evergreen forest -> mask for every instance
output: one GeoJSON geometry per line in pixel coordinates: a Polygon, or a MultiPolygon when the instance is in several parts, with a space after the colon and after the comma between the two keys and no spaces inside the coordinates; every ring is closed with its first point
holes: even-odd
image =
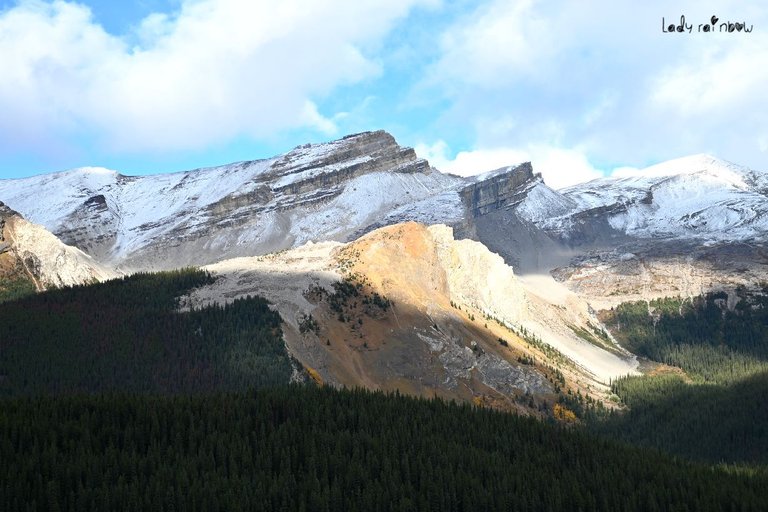
{"type": "Polygon", "coordinates": [[[200,270],[189,269],[156,274],[138,274],[109,282],[11,298],[0,304],[0,506],[3,511],[96,510],[307,510],[591,510],[763,510],[768,499],[768,474],[765,470],[766,381],[761,344],[764,323],[761,308],[745,306],[723,314],[722,297],[707,297],[690,304],[662,303],[653,315],[635,305],[622,305],[607,323],[620,341],[649,358],[680,366],[690,375],[687,381],[673,376],[620,379],[613,389],[629,409],[619,413],[586,411],[584,426],[566,426],[463,404],[358,390],[343,390],[289,383],[296,371],[283,343],[280,317],[262,297],[247,298],[189,310],[181,298],[215,278],[200,270]],[[708,320],[708,329],[700,329],[697,314],[708,320]],[[748,335],[732,340],[729,328],[748,335]],[[707,354],[713,351],[724,356],[713,363],[707,354]],[[690,346],[684,358],[675,346],[690,346]],[[701,349],[700,359],[689,356],[701,349]]]}
{"type": "Polygon", "coordinates": [[[628,411],[591,422],[595,431],[644,446],[650,446],[692,459],[717,463],[768,465],[768,319],[768,288],[763,286],[751,292],[740,288],[735,295],[737,302],[728,307],[728,297],[723,291],[692,299],[671,298],[623,304],[606,314],[604,320],[614,336],[625,348],[652,361],[682,369],[683,372],[660,372],[656,375],[622,378],[613,383],[613,391],[629,407],[628,411]]]}
{"type": "Polygon", "coordinates": [[[676,460],[656,452],[602,440],[582,430],[570,430],[533,419],[470,406],[365,391],[337,390],[302,385],[239,393],[162,396],[110,394],[5,399],[0,410],[0,500],[7,510],[51,511],[152,510],[285,510],[341,511],[412,510],[652,511],[657,510],[764,510],[768,492],[768,477],[764,474],[744,474],[676,460]]]}
{"type": "Polygon", "coordinates": [[[194,288],[211,282],[212,276],[199,270],[187,269],[157,274],[139,274],[94,285],[57,289],[0,304],[0,396],[118,391],[125,392],[165,393],[245,390],[266,385],[287,384],[293,371],[284,345],[279,314],[270,310],[264,298],[252,297],[236,300],[225,307],[214,305],[191,311],[179,312],[179,298],[194,288]]]}

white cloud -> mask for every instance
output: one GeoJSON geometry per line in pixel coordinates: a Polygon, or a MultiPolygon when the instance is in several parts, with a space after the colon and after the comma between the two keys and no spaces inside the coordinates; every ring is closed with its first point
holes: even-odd
{"type": "MultiPolygon", "coordinates": [[[[685,116],[720,115],[728,115],[728,111],[737,108],[741,114],[750,112],[747,108],[754,109],[756,101],[761,107],[768,107],[768,99],[765,94],[765,89],[768,84],[768,37],[759,33],[746,38],[741,37],[725,49],[722,41],[690,58],[685,62],[670,66],[660,71],[660,75],[653,82],[651,100],[657,104],[659,108],[685,116]]],[[[760,117],[765,110],[761,108],[760,117]]]]}
{"type": "MultiPolygon", "coordinates": [[[[312,101],[306,100],[301,121],[307,125],[316,129],[327,135],[334,135],[337,131],[337,127],[332,120],[325,117],[321,114],[319,112],[316,105],[312,101]]],[[[341,113],[342,118],[344,113],[341,113]]]]}
{"type": "Polygon", "coordinates": [[[336,131],[332,113],[320,114],[315,101],[340,86],[374,77],[382,71],[376,61],[364,55],[366,45],[374,45],[416,4],[435,4],[429,0],[377,0],[365,2],[345,2],[341,0],[184,0],[176,14],[153,14],[139,24],[133,37],[140,45],[130,48],[125,40],[105,32],[84,5],[58,0],[51,3],[36,0],[26,0],[0,14],[0,140],[32,147],[85,132],[98,134],[104,144],[129,151],[188,149],[223,141],[238,135],[265,136],[287,128],[308,127],[329,135],[336,131]]]}
{"type": "Polygon", "coordinates": [[[517,78],[526,75],[536,74],[542,57],[553,51],[553,39],[548,36],[552,26],[547,19],[536,12],[534,0],[511,1],[504,1],[487,3],[481,6],[469,21],[463,20],[450,30],[443,33],[440,42],[443,52],[441,60],[437,65],[437,73],[442,77],[451,76],[463,82],[485,85],[489,83],[499,84],[507,82],[513,72],[517,78]],[[465,74],[469,66],[471,73],[465,74]]]}
{"type": "Polygon", "coordinates": [[[757,138],[758,143],[758,147],[759,147],[761,152],[768,152],[768,134],[763,134],[757,138]]]}
{"type": "Polygon", "coordinates": [[[418,144],[415,148],[417,154],[429,160],[432,165],[442,171],[462,176],[470,176],[508,166],[530,161],[535,172],[541,173],[545,183],[555,190],[601,177],[605,174],[591,165],[585,155],[577,149],[566,149],[543,145],[534,145],[524,149],[502,148],[486,148],[458,152],[452,159],[449,155],[451,149],[442,139],[432,144],[418,144]]]}
{"type": "Polygon", "coordinates": [[[758,168],[768,167],[765,153],[755,135],[768,130],[768,96],[763,91],[768,80],[768,11],[733,0],[687,0],[673,4],[659,0],[638,3],[589,0],[574,3],[563,0],[490,0],[445,30],[439,39],[440,57],[427,68],[418,89],[426,97],[436,97],[449,105],[437,124],[448,129],[468,125],[474,127],[472,145],[479,148],[548,146],[560,148],[577,148],[597,161],[622,162],[640,167],[655,161],[704,152],[758,168]],[[698,33],[698,23],[706,23],[714,13],[723,21],[742,21],[755,26],[752,33],[698,33]],[[683,13],[694,26],[693,33],[665,34],[661,28],[662,17],[675,23],[683,13]]]}

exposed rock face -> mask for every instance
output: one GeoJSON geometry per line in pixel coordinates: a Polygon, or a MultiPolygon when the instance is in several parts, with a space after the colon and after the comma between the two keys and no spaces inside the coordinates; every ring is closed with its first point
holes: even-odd
{"type": "Polygon", "coordinates": [[[383,131],[375,131],[349,136],[341,139],[338,149],[311,160],[315,146],[307,145],[298,148],[272,163],[269,174],[275,177],[284,178],[295,175],[300,177],[274,189],[274,193],[302,194],[320,189],[333,187],[365,174],[379,172],[424,173],[430,171],[428,162],[417,157],[413,149],[400,147],[391,135],[383,131]],[[324,172],[323,168],[337,168],[336,172],[324,172]],[[310,159],[307,163],[307,155],[310,159]]]}
{"type": "Polygon", "coordinates": [[[521,340],[507,326],[523,327],[550,343],[576,363],[562,366],[569,383],[606,382],[612,377],[632,373],[636,363],[629,355],[617,356],[581,340],[570,328],[597,321],[574,293],[546,304],[518,279],[501,258],[476,241],[456,240],[449,226],[403,223],[376,230],[353,242],[343,244],[332,242],[310,244],[276,254],[229,260],[205,267],[220,277],[211,285],[196,290],[185,301],[186,307],[225,302],[249,294],[265,295],[275,306],[285,321],[284,330],[290,351],[303,365],[316,371],[325,383],[404,391],[424,396],[438,396],[467,400],[485,396],[508,404],[526,393],[549,395],[555,390],[540,366],[521,363],[517,357],[523,354],[544,362],[545,356],[521,340]],[[350,276],[364,285],[363,293],[376,292],[394,302],[390,309],[373,315],[360,296],[350,299],[341,314],[329,308],[328,295],[334,292],[333,283],[350,276]],[[310,315],[318,325],[317,331],[301,331],[302,321],[310,315]],[[560,310],[567,310],[567,315],[557,315],[560,310]]]}
{"type": "Polygon", "coordinates": [[[13,210],[0,200],[0,222],[4,221],[5,218],[14,215],[18,215],[18,213],[13,210]]]}
{"type": "Polygon", "coordinates": [[[88,254],[98,259],[107,259],[117,240],[117,235],[120,225],[120,219],[117,213],[116,205],[110,205],[103,194],[97,194],[88,198],[79,206],[64,218],[56,234],[64,243],[76,246],[88,254]]]}
{"type": "Polygon", "coordinates": [[[4,233],[4,229],[6,218],[19,214],[7,207],[4,203],[0,202],[0,254],[10,251],[10,243],[5,240],[4,233]]]}
{"type": "Polygon", "coordinates": [[[520,212],[527,210],[540,211],[543,204],[553,211],[566,212],[570,205],[544,184],[539,174],[534,174],[530,162],[515,166],[502,168],[482,176],[460,191],[465,212],[461,222],[454,224],[457,236],[480,241],[492,251],[501,255],[506,263],[523,273],[545,271],[562,262],[563,245],[552,240],[551,236],[520,212]]]}
{"type": "Polygon", "coordinates": [[[504,207],[514,207],[524,198],[529,186],[536,180],[540,180],[540,175],[534,175],[530,161],[514,167],[502,168],[492,172],[489,177],[471,184],[462,189],[460,193],[462,200],[471,214],[476,217],[504,207]]]}
{"type": "Polygon", "coordinates": [[[768,279],[768,248],[759,244],[740,244],[728,243],[708,245],[677,241],[662,241],[648,242],[636,241],[632,244],[622,245],[610,250],[590,251],[572,260],[568,264],[553,270],[553,276],[584,298],[596,309],[608,309],[626,301],[646,301],[658,298],[678,296],[685,298],[697,296],[712,291],[724,291],[734,298],[736,288],[742,286],[749,289],[768,279]]]}
{"type": "Polygon", "coordinates": [[[36,289],[41,290],[51,286],[69,286],[107,279],[117,276],[113,271],[103,266],[78,249],[64,244],[41,226],[30,223],[0,202],[0,277],[13,280],[20,278],[33,281],[36,289]]]}

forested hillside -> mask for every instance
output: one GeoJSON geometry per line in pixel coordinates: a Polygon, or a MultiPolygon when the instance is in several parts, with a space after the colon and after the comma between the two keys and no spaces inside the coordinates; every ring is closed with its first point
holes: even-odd
{"type": "Polygon", "coordinates": [[[158,397],[119,395],[12,399],[3,402],[0,415],[0,500],[10,510],[329,510],[467,510],[606,511],[643,510],[762,510],[768,498],[768,481],[764,475],[739,475],[674,460],[659,454],[603,441],[579,431],[563,429],[528,418],[467,406],[366,392],[297,386],[248,393],[158,397]]]}
{"type": "Polygon", "coordinates": [[[603,318],[619,342],[628,349],[651,360],[682,368],[686,376],[673,373],[620,379],[613,383],[613,390],[630,409],[593,424],[597,430],[623,440],[655,447],[694,459],[713,462],[768,463],[768,372],[768,297],[764,286],[761,294],[739,290],[739,300],[732,309],[728,309],[726,293],[713,293],[693,300],[669,299],[623,304],[603,318]]]}
{"type": "MultiPolygon", "coordinates": [[[[768,476],[764,469],[731,471],[678,460],[657,452],[616,443],[574,426],[566,427],[466,405],[366,392],[287,385],[293,369],[282,339],[279,316],[259,297],[198,310],[180,311],[179,297],[214,279],[203,271],[184,270],[167,273],[138,275],[94,285],[57,289],[0,304],[0,502],[3,510],[585,510],[761,510],[768,499],[768,476]]],[[[694,387],[679,380],[621,379],[613,388],[632,409],[613,416],[594,408],[583,416],[603,418],[587,425],[604,434],[708,461],[765,462],[767,380],[764,373],[739,373],[714,365],[699,373],[684,365],[699,383],[694,387]],[[726,375],[722,382],[707,380],[709,375],[726,375]]],[[[707,314],[713,324],[702,334],[723,332],[706,301],[686,309],[669,306],[655,322],[662,341],[677,343],[678,322],[691,322],[689,315],[707,314]]],[[[635,349],[658,342],[634,305],[615,312],[635,349]]],[[[746,317],[755,341],[760,334],[758,308],[742,308],[719,318],[737,325],[746,317]]],[[[763,360],[759,341],[725,346],[760,366],[763,360]]],[[[688,344],[722,348],[707,338],[686,338],[688,344]]]]}
{"type": "Polygon", "coordinates": [[[606,315],[607,321],[617,339],[632,352],[655,361],[681,367],[696,381],[726,384],[734,382],[760,371],[768,371],[768,288],[763,287],[762,293],[749,293],[745,290],[739,290],[739,299],[731,311],[727,306],[728,295],[724,292],[714,293],[693,299],[667,298],[646,302],[625,303],[606,315]]]}
{"type": "Polygon", "coordinates": [[[214,306],[187,312],[178,312],[177,298],[195,287],[211,281],[209,274],[194,269],[155,274],[140,274],[95,285],[59,289],[4,303],[0,306],[0,395],[115,391],[164,393],[243,390],[266,385],[287,384],[293,369],[283,343],[279,315],[270,310],[265,300],[256,297],[238,300],[224,307],[214,306]]]}

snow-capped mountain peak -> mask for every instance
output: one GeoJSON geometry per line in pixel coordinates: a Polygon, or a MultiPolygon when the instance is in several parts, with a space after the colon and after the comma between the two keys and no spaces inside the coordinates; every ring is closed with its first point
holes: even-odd
{"type": "Polygon", "coordinates": [[[701,180],[715,181],[730,186],[747,189],[752,178],[753,171],[746,168],[718,158],[708,154],[696,154],[659,163],[640,170],[628,172],[620,172],[611,178],[625,178],[644,180],[652,180],[656,183],[658,179],[680,178],[687,176],[698,176],[701,180]]]}
{"type": "Polygon", "coordinates": [[[103,168],[84,168],[16,180],[0,180],[0,198],[13,208],[102,261],[130,268],[150,269],[215,262],[225,257],[259,254],[292,247],[313,240],[345,240],[380,223],[392,223],[404,216],[428,222],[455,222],[461,217],[462,207],[458,192],[467,181],[436,172],[410,148],[400,147],[391,135],[381,131],[358,134],[328,143],[302,145],[281,156],[177,173],[130,177],[103,168]]]}
{"type": "Polygon", "coordinates": [[[562,195],[573,202],[574,207],[564,215],[540,221],[540,226],[567,238],[576,224],[583,224],[590,219],[603,218],[617,233],[644,238],[689,238],[717,241],[763,238],[768,230],[768,202],[766,196],[768,181],[766,175],[707,154],[697,154],[667,161],[636,171],[598,179],[561,190],[562,195]]]}
{"type": "Polygon", "coordinates": [[[670,160],[628,175],[606,177],[558,191],[550,189],[528,163],[500,168],[480,176],[464,178],[438,172],[410,148],[400,147],[389,133],[378,131],[353,135],[324,144],[305,144],[277,157],[170,174],[130,177],[104,168],[85,168],[15,180],[0,180],[0,200],[101,261],[128,270],[207,264],[231,257],[258,255],[321,240],[350,241],[375,228],[406,221],[455,226],[458,235],[486,241],[516,265],[536,255],[524,253],[530,241],[536,254],[554,251],[554,242],[565,243],[569,249],[599,242],[610,245],[621,239],[677,239],[707,241],[738,241],[764,239],[768,230],[768,176],[705,154],[670,160]]]}

